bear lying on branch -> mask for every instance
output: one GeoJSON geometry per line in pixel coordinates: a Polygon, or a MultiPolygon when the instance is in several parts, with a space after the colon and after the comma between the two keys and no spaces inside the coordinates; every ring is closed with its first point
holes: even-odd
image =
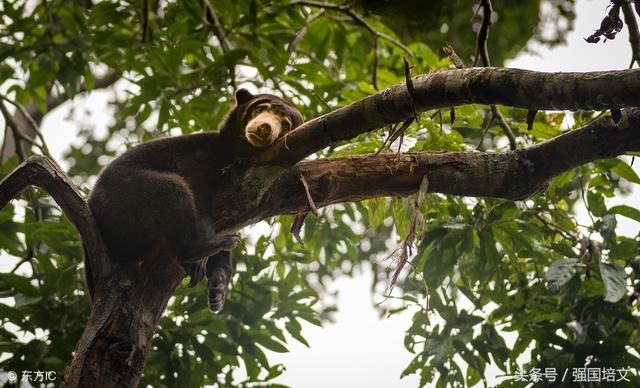
{"type": "MultiPolygon", "coordinates": [[[[191,287],[207,276],[209,289],[209,307],[216,312],[222,308],[226,291],[232,272],[230,250],[239,242],[236,235],[218,235],[213,225],[214,216],[213,199],[219,191],[229,183],[224,171],[234,163],[254,157],[285,134],[303,122],[302,116],[296,108],[281,98],[268,94],[253,95],[244,88],[236,92],[236,103],[223,122],[219,132],[206,132],[154,140],[132,148],[116,159],[103,170],[89,198],[88,202],[111,258],[116,262],[139,263],[159,257],[175,256],[190,277],[191,287]]],[[[92,297],[94,285],[91,273],[90,260],[86,260],[87,281],[92,297]]]]}

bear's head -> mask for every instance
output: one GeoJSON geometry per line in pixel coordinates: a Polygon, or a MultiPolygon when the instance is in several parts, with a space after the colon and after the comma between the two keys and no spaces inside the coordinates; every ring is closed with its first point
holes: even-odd
{"type": "Polygon", "coordinates": [[[247,156],[257,154],[293,129],[303,123],[303,119],[300,113],[293,105],[279,97],[269,94],[260,94],[254,95],[245,89],[239,89],[235,94],[236,104],[229,115],[221,130],[221,136],[226,139],[226,143],[233,147],[233,153],[237,156],[247,156]]]}

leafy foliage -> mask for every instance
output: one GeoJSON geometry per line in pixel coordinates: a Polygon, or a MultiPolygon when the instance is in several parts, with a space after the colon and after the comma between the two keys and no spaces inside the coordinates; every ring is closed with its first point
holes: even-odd
{"type": "MultiPolygon", "coordinates": [[[[343,12],[318,9],[293,5],[288,1],[217,1],[214,5],[223,30],[208,22],[201,2],[89,2],[58,0],[39,2],[3,0],[0,6],[0,91],[21,104],[35,103],[47,114],[47,96],[73,97],[84,89],[92,90],[100,76],[113,72],[121,76],[112,104],[115,118],[105,138],[84,130],[78,135],[84,146],[70,149],[65,157],[72,175],[86,184],[120,147],[171,133],[215,129],[229,107],[232,89],[243,85],[279,93],[295,101],[308,119],[357,100],[387,86],[404,80],[402,60],[407,50],[393,41],[405,41],[415,74],[450,66],[437,49],[441,41],[450,40],[469,56],[473,48],[472,9],[460,6],[463,2],[430,1],[430,14],[437,23],[420,23],[425,26],[448,24],[449,32],[431,31],[424,39],[398,27],[401,16],[362,9],[367,25],[393,39],[382,39],[343,12]],[[145,22],[143,6],[149,7],[145,22]]],[[[545,192],[522,202],[429,195],[422,205],[413,268],[399,284],[400,306],[380,306],[388,314],[414,310],[412,325],[406,332],[405,347],[416,356],[402,374],[418,374],[421,384],[476,384],[491,364],[512,375],[518,368],[639,367],[637,296],[640,291],[640,234],[620,235],[616,225],[621,216],[640,222],[639,210],[625,205],[609,206],[609,199],[628,192],[640,179],[623,160],[613,159],[587,165],[557,177],[545,192]]],[[[348,275],[362,262],[373,262],[374,282],[388,285],[391,269],[378,264],[408,231],[413,202],[403,198],[381,198],[323,209],[319,218],[308,217],[303,230],[305,249],[298,247],[288,232],[294,219],[284,215],[263,225],[266,234],[235,249],[239,261],[225,308],[219,316],[209,314],[204,287],[179,287],[161,321],[142,381],[152,386],[194,386],[268,382],[283,373],[283,365],[272,365],[264,351],[285,352],[291,339],[309,346],[302,330],[304,321],[318,326],[331,319],[334,308],[324,286],[337,276],[348,275]]],[[[82,254],[76,231],[44,192],[31,189],[0,212],[0,252],[15,259],[0,275],[1,315],[0,346],[3,370],[56,370],[61,376],[83,328],[89,309],[80,271],[82,254]]],[[[481,137],[488,118],[486,106],[458,106],[454,124],[444,112],[428,112],[407,130],[402,143],[402,151],[491,149],[503,150],[507,144],[500,128],[494,125],[481,137]]],[[[524,27],[511,35],[493,30],[490,47],[500,60],[518,52],[538,22],[539,1],[529,1],[525,7],[507,7],[495,26],[512,32],[513,23],[524,27]]],[[[385,129],[322,150],[319,157],[373,153],[385,143],[385,129]]],[[[538,114],[531,133],[518,132],[519,139],[534,143],[561,134],[564,114],[538,114]]],[[[524,130],[526,110],[503,109],[511,124],[524,130]]],[[[571,18],[571,2],[554,2],[561,14],[571,18]]],[[[0,165],[2,177],[18,164],[15,157],[0,165]]],[[[592,111],[574,114],[576,125],[593,117],[592,111]]]]}
{"type": "MultiPolygon", "coordinates": [[[[465,62],[470,63],[469,59],[475,54],[475,37],[482,21],[477,9],[479,2],[456,2],[430,1],[427,7],[421,0],[368,0],[361,2],[361,6],[365,11],[376,15],[406,41],[421,41],[433,47],[441,47],[444,40],[450,42],[465,62]]],[[[518,6],[501,6],[496,2],[494,7],[495,15],[488,47],[496,66],[500,65],[524,48],[529,39],[552,45],[563,43],[566,32],[572,29],[572,24],[575,14],[573,0],[553,0],[549,1],[527,0],[518,3],[518,6]],[[541,22],[539,12],[542,3],[546,8],[545,20],[541,22]]]]}

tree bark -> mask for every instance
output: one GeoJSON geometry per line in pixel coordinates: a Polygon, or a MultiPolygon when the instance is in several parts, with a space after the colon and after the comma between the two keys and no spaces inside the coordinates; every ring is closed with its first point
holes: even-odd
{"type": "Polygon", "coordinates": [[[561,173],[589,162],[640,150],[640,108],[624,110],[621,120],[616,124],[607,115],[585,126],[529,148],[501,153],[475,152],[432,152],[414,153],[394,154],[368,155],[304,161],[279,173],[272,166],[256,167],[247,172],[241,184],[234,186],[233,191],[217,199],[220,204],[216,222],[217,230],[236,230],[240,227],[280,214],[293,214],[310,209],[306,193],[300,179],[301,174],[307,183],[312,198],[317,208],[337,203],[354,201],[383,196],[403,196],[418,192],[423,175],[429,180],[429,192],[476,197],[498,197],[513,200],[523,199],[545,188],[549,180],[561,173]],[[256,196],[256,187],[263,188],[256,196]]]}
{"type": "Polygon", "coordinates": [[[0,209],[30,185],[42,187],[51,195],[79,231],[85,250],[85,265],[91,264],[87,273],[93,280],[95,291],[91,312],[85,330],[76,347],[70,369],[63,386],[70,387],[135,387],[140,379],[156,327],[169,299],[185,274],[181,266],[174,258],[157,256],[150,252],[150,259],[131,265],[120,265],[109,259],[89,207],[79,191],[62,170],[49,158],[42,156],[33,156],[19,166],[0,183],[0,209]]]}
{"type": "Polygon", "coordinates": [[[77,344],[69,371],[65,378],[64,387],[133,387],[138,386],[157,326],[170,298],[185,275],[181,265],[172,257],[158,257],[143,262],[136,268],[114,265],[112,275],[96,285],[95,293],[90,316],[82,336],[77,344]]]}
{"type": "Polygon", "coordinates": [[[604,110],[640,106],[640,69],[579,73],[546,73],[518,69],[496,68],[487,67],[444,70],[415,77],[412,81],[413,91],[411,96],[405,83],[398,84],[359,101],[306,122],[270,147],[261,156],[261,163],[289,166],[335,142],[350,139],[360,134],[409,119],[415,112],[419,113],[432,109],[475,103],[491,105],[498,104],[534,110],[604,110]]]}
{"type": "MultiPolygon", "coordinates": [[[[305,124],[272,149],[262,162],[273,161],[275,165],[256,165],[248,168],[239,166],[226,172],[232,184],[227,192],[213,199],[217,205],[216,228],[220,233],[234,232],[247,225],[275,215],[308,210],[310,201],[300,179],[307,183],[310,196],[318,207],[375,197],[408,195],[417,191],[424,176],[429,180],[429,192],[471,196],[486,196],[520,199],[542,189],[553,176],[586,162],[640,150],[640,109],[626,109],[617,125],[607,116],[586,126],[536,146],[504,153],[454,152],[402,154],[398,156],[387,154],[303,161],[294,165],[290,164],[331,142],[349,138],[387,123],[400,121],[412,115],[412,106],[418,110],[472,102],[509,104],[533,109],[578,107],[611,108],[640,104],[640,81],[636,70],[586,74],[583,82],[574,74],[548,74],[495,69],[470,69],[462,71],[439,72],[414,79],[416,92],[411,99],[405,85],[399,85],[305,124]]],[[[135,386],[139,381],[156,327],[169,299],[185,273],[175,258],[159,256],[150,251],[147,260],[123,266],[108,258],[89,208],[77,189],[60,169],[46,157],[31,157],[0,183],[0,209],[30,184],[41,186],[49,192],[80,232],[92,270],[89,274],[94,281],[95,295],[89,320],[77,347],[65,383],[67,387],[112,387],[135,386]]]]}
{"type": "Polygon", "coordinates": [[[32,156],[20,165],[10,174],[0,182],[0,210],[10,201],[17,196],[29,185],[41,187],[49,193],[78,230],[87,253],[94,265],[95,272],[107,275],[110,271],[108,257],[93,217],[89,208],[81,193],[57,164],[46,156],[32,156]]]}

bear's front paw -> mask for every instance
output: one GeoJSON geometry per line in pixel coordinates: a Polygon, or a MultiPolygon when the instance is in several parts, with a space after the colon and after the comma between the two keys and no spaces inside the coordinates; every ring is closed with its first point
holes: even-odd
{"type": "Polygon", "coordinates": [[[216,313],[220,311],[224,304],[227,291],[228,280],[226,274],[222,271],[215,271],[210,275],[208,284],[209,306],[212,312],[216,313]]]}

